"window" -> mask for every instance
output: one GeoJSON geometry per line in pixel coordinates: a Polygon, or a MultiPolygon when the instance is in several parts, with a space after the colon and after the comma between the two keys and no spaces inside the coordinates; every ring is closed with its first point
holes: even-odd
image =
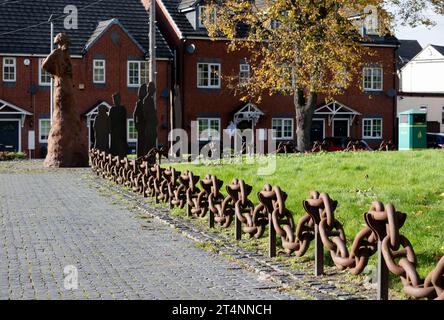
{"type": "Polygon", "coordinates": [[[383,69],[380,67],[365,67],[364,70],[364,90],[367,91],[381,91],[383,88],[383,69]]]}
{"type": "Polygon", "coordinates": [[[51,123],[50,119],[40,119],[39,122],[39,142],[42,143],[47,143],[51,127],[51,123]]]}
{"type": "Polygon", "coordinates": [[[51,83],[51,76],[49,73],[42,69],[42,66],[44,59],[39,59],[39,85],[42,86],[49,86],[51,83]]]}
{"type": "MultiPolygon", "coordinates": [[[[208,11],[212,10],[209,7],[205,6],[199,6],[198,15],[198,26],[199,28],[203,28],[205,27],[204,23],[207,18],[208,11]]],[[[216,9],[213,9],[209,14],[209,19],[210,23],[215,23],[216,19],[217,13],[216,9]]]]}
{"type": "Polygon", "coordinates": [[[199,140],[202,141],[209,141],[213,139],[218,140],[220,140],[220,119],[218,118],[199,118],[198,121],[198,126],[199,140]]]}
{"type": "Polygon", "coordinates": [[[213,63],[198,63],[197,68],[197,88],[220,88],[220,71],[221,65],[213,63]]]}
{"type": "Polygon", "coordinates": [[[9,58],[5,57],[7,58],[3,58],[3,81],[6,82],[15,82],[16,80],[16,58],[9,58]]]}
{"type": "Polygon", "coordinates": [[[99,84],[104,84],[106,81],[106,64],[105,60],[93,60],[93,82],[99,84]]]}
{"type": "Polygon", "coordinates": [[[141,84],[148,83],[148,69],[149,69],[147,61],[128,61],[128,86],[131,87],[139,87],[141,84]]]}
{"type": "Polygon", "coordinates": [[[274,118],[272,121],[273,139],[278,140],[288,140],[293,139],[293,119],[289,118],[274,118]]]}
{"type": "Polygon", "coordinates": [[[248,64],[240,64],[239,83],[240,86],[247,86],[250,80],[250,65],[248,64]]]}
{"type": "Polygon", "coordinates": [[[382,119],[363,119],[363,138],[366,139],[381,139],[382,137],[382,119]]]}
{"type": "Polygon", "coordinates": [[[444,105],[442,108],[442,125],[444,125],[444,105]]]}
{"type": "Polygon", "coordinates": [[[133,119],[127,119],[127,138],[128,142],[137,142],[137,136],[138,136],[134,121],[133,119]]]}
{"type": "MultiPolygon", "coordinates": [[[[424,112],[427,112],[428,112],[428,107],[426,105],[422,105],[421,107],[420,105],[420,110],[424,112]]],[[[427,117],[428,117],[428,113],[427,113],[427,117]]]]}

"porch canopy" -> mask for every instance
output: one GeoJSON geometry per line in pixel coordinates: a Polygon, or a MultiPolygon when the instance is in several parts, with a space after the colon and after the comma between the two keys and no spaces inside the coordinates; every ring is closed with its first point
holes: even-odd
{"type": "Polygon", "coordinates": [[[108,109],[108,111],[110,110],[112,106],[106,102],[104,101],[100,101],[97,103],[91,108],[86,112],[82,115],[85,116],[87,118],[88,122],[87,122],[89,127],[89,121],[95,120],[96,116],[98,115],[98,111],[99,107],[103,105],[104,106],[108,109]]]}
{"type": "Polygon", "coordinates": [[[262,115],[263,116],[264,114],[257,106],[251,103],[247,103],[247,104],[234,114],[234,121],[235,125],[237,125],[243,121],[251,121],[254,128],[262,115]]]}
{"type": "Polygon", "coordinates": [[[328,122],[330,126],[332,122],[335,117],[339,117],[343,116],[352,118],[352,121],[349,123],[352,124],[355,118],[362,114],[355,110],[335,100],[334,100],[329,103],[315,110],[315,115],[324,115],[328,116],[328,122]]]}
{"type": "Polygon", "coordinates": [[[25,120],[26,116],[30,116],[33,114],[13,104],[8,102],[1,99],[0,100],[0,115],[5,115],[12,116],[15,118],[20,118],[21,120],[21,127],[25,126],[24,125],[25,120]]]}

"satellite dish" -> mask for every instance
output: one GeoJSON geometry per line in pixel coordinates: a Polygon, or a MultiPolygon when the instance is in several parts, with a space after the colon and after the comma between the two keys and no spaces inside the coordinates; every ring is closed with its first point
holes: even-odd
{"type": "Polygon", "coordinates": [[[387,96],[392,98],[396,96],[397,94],[396,90],[392,88],[388,90],[386,94],[387,94],[387,96]]]}
{"type": "Polygon", "coordinates": [[[189,54],[193,54],[195,52],[196,48],[195,44],[190,44],[186,47],[186,50],[189,54]]]}
{"type": "Polygon", "coordinates": [[[29,59],[25,59],[24,61],[24,65],[27,66],[31,65],[30,64],[30,60],[29,59]]]}

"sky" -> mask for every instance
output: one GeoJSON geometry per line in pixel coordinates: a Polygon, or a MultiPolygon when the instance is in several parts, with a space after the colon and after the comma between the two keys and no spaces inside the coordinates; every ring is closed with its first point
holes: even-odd
{"type": "Polygon", "coordinates": [[[431,19],[434,19],[437,24],[434,28],[427,28],[422,26],[414,28],[408,27],[398,27],[395,31],[396,36],[400,39],[418,40],[423,48],[428,44],[431,44],[444,46],[444,16],[433,15],[431,19]]]}

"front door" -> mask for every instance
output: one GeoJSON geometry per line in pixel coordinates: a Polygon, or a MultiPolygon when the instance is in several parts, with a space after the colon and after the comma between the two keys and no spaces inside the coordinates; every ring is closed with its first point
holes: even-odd
{"type": "Polygon", "coordinates": [[[312,142],[321,141],[324,139],[324,121],[322,120],[314,120],[312,121],[311,136],[311,140],[312,142]]]}
{"type": "Polygon", "coordinates": [[[9,120],[0,120],[0,151],[4,151],[19,152],[19,121],[9,120]]]}
{"type": "Polygon", "coordinates": [[[349,121],[344,119],[335,119],[334,122],[334,129],[333,136],[336,137],[348,137],[349,135],[349,121]]]}

